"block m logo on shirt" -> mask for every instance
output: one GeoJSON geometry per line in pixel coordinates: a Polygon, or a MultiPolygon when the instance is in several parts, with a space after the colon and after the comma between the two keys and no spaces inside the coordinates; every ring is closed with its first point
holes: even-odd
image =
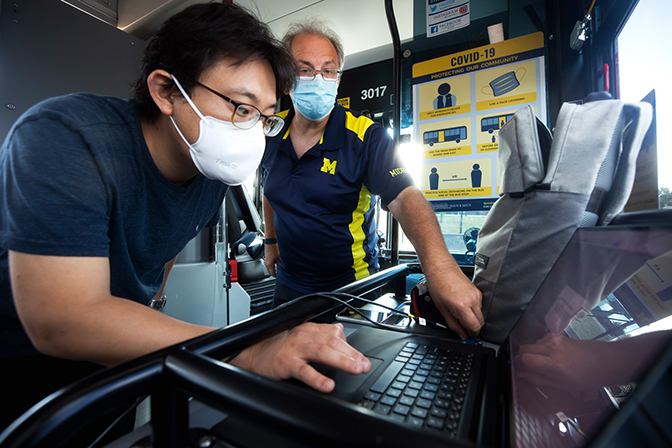
{"type": "Polygon", "coordinates": [[[336,160],[332,162],[329,159],[325,158],[323,160],[323,165],[321,169],[322,172],[328,173],[334,175],[335,173],[336,166],[337,162],[336,160]]]}

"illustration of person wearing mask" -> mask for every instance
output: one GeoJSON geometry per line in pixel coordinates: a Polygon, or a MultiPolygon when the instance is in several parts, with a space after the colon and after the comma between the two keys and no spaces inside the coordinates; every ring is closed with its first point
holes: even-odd
{"type": "Polygon", "coordinates": [[[450,93],[451,89],[450,84],[446,83],[442,83],[438,89],[438,95],[433,101],[433,106],[435,110],[445,108],[456,106],[456,96],[450,93]]]}
{"type": "Polygon", "coordinates": [[[439,176],[437,168],[433,167],[432,169],[431,167],[431,174],[429,175],[430,189],[431,190],[436,190],[438,189],[439,181],[439,176]]]}
{"type": "Polygon", "coordinates": [[[479,188],[481,185],[482,176],[482,172],[480,169],[480,165],[476,163],[476,164],[473,165],[473,169],[471,173],[472,188],[479,188]]]}

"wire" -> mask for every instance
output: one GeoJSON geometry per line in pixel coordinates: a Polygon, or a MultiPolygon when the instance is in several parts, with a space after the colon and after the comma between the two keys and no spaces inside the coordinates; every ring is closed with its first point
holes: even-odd
{"type": "Polygon", "coordinates": [[[346,293],[332,292],[328,293],[324,292],[317,292],[298,297],[297,299],[300,300],[310,297],[320,297],[329,299],[340,303],[350,309],[375,326],[385,329],[409,334],[426,335],[425,333],[413,331],[406,327],[401,328],[400,326],[385,324],[375,321],[367,316],[358,308],[345,301],[334,296],[336,295],[345,296],[351,299],[361,300],[380,307],[385,308],[398,314],[407,317],[423,326],[433,326],[439,328],[448,330],[447,326],[407,313],[395,309],[387,306],[376,303],[368,299],[346,293]]]}
{"type": "Polygon", "coordinates": [[[595,3],[595,0],[593,0],[589,9],[586,15],[586,17],[587,17],[589,21],[590,19],[590,15],[592,10],[595,3]]]}
{"type": "Polygon", "coordinates": [[[126,409],[101,433],[87,448],[92,448],[96,447],[101,440],[121,421],[125,418],[141,404],[141,402],[149,396],[149,393],[136,398],[135,402],[126,409]]]}
{"type": "Polygon", "coordinates": [[[392,307],[381,304],[369,299],[359,296],[353,295],[348,293],[336,292],[331,292],[327,293],[318,293],[321,294],[325,294],[333,296],[343,296],[354,299],[362,301],[379,307],[384,308],[392,312],[405,316],[413,316],[409,314],[401,311],[396,308],[392,308],[392,307]]]}
{"type": "MultiPolygon", "coordinates": [[[[344,305],[353,311],[358,314],[364,319],[370,322],[375,326],[381,328],[405,333],[414,334],[421,334],[421,333],[412,331],[407,327],[401,327],[394,325],[385,324],[374,320],[365,315],[359,308],[353,306],[346,302],[328,294],[321,294],[322,297],[328,298],[344,305]]],[[[397,310],[393,310],[399,314],[403,316],[408,317],[414,321],[419,322],[419,318],[411,314],[407,314],[397,310]]]]}

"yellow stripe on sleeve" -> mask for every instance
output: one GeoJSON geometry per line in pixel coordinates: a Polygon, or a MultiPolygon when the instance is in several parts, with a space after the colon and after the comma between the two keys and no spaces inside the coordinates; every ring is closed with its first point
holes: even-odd
{"type": "Polygon", "coordinates": [[[350,111],[346,111],[346,128],[356,133],[360,140],[364,141],[364,137],[367,130],[374,122],[367,117],[363,116],[355,117],[350,111]]]}

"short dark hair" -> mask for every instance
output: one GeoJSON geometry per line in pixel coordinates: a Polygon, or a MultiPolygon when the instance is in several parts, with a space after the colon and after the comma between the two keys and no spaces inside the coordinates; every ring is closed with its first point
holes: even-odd
{"type": "Polygon", "coordinates": [[[141,67],[141,74],[133,89],[133,98],[143,118],[154,121],[161,113],[151,97],[147,84],[148,77],[154,70],[163,69],[176,76],[188,94],[194,86],[193,80],[198,80],[203,71],[214,64],[226,58],[237,60],[236,64],[241,64],[247,61],[260,60],[268,61],[272,68],[276,81],[276,97],[280,97],[292,88],[297,75],[296,64],[291,56],[274,37],[268,26],[261,22],[249,12],[241,7],[228,2],[193,5],[174,15],[164,22],[150,39],[144,51],[141,67]]]}

